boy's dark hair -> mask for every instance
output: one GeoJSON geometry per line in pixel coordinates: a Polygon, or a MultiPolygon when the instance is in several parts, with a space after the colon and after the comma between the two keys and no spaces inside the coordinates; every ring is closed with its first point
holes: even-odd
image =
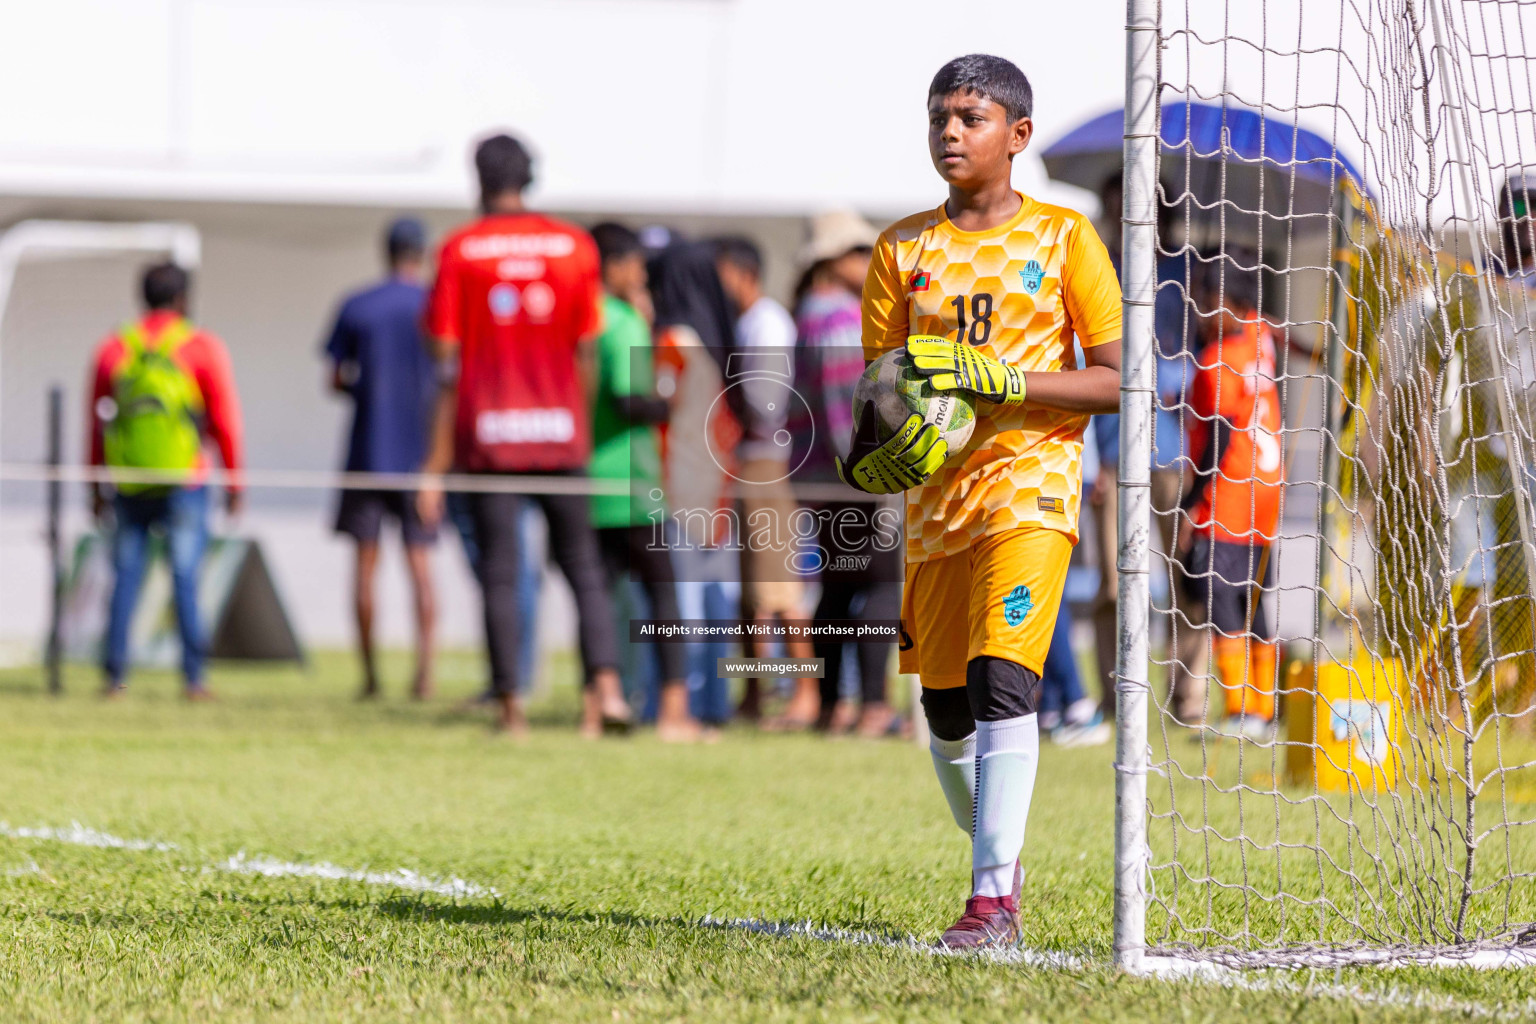
{"type": "Polygon", "coordinates": [[[726,262],[756,277],[761,277],[763,261],[761,251],[755,243],[743,236],[723,236],[714,241],[716,258],[726,262]]]}
{"type": "Polygon", "coordinates": [[[1250,249],[1234,248],[1205,268],[1205,306],[1214,311],[1218,305],[1235,312],[1259,312],[1261,270],[1258,265],[1258,255],[1250,249]]]}
{"type": "Polygon", "coordinates": [[[187,271],[171,262],[164,262],[147,267],[142,275],[141,288],[142,297],[147,310],[160,310],[169,308],[187,295],[190,287],[190,276],[187,271]]]}
{"type": "Polygon", "coordinates": [[[485,139],[478,145],[475,154],[475,165],[479,179],[482,201],[488,201],[504,194],[522,192],[533,180],[531,155],[519,140],[507,134],[498,134],[485,139]]]}
{"type": "Polygon", "coordinates": [[[644,250],[638,234],[626,226],[613,222],[604,222],[596,225],[591,229],[590,233],[598,248],[601,263],[605,266],[612,261],[624,258],[644,250]]]}
{"type": "Polygon", "coordinates": [[[426,228],[420,221],[413,217],[400,217],[393,221],[386,230],[385,247],[389,263],[394,265],[406,260],[420,259],[424,255],[426,246],[426,228]]]}
{"type": "Polygon", "coordinates": [[[928,93],[930,101],[934,96],[947,96],[957,92],[970,92],[996,103],[1004,108],[1011,122],[1032,116],[1033,102],[1032,88],[1026,76],[1015,64],[1003,58],[986,54],[971,54],[953,59],[944,65],[933,78],[928,93]]]}

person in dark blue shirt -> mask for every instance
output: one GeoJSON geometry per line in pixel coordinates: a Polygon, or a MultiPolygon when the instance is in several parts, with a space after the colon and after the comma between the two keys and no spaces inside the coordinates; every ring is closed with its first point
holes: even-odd
{"type": "MultiPolygon", "coordinates": [[[[385,239],[389,274],[383,282],[349,296],[342,304],[324,351],[332,366],[332,389],[353,399],[354,412],[345,467],[348,472],[415,473],[426,455],[428,418],[435,385],[433,365],[420,328],[426,295],[423,279],[426,232],[420,221],[403,217],[390,225],[385,239]]],[[[379,694],[373,638],[374,584],[382,526],[386,517],[399,522],[414,590],[417,627],[417,666],[411,695],[420,700],[432,696],[435,605],[429,556],[436,532],[417,515],[415,495],[404,491],[344,489],[340,497],[335,530],[356,541],[355,606],[364,679],[361,697],[372,698],[379,694]]]]}

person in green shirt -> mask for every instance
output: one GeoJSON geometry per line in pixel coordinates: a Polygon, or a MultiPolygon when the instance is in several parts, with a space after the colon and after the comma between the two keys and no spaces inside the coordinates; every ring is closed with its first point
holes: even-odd
{"type": "MultiPolygon", "coordinates": [[[[601,258],[604,329],[597,342],[592,421],[593,450],[588,472],[591,479],[627,481],[631,485],[627,494],[593,496],[592,523],[596,527],[611,587],[628,573],[644,588],[654,619],[680,618],[674,571],[668,549],[650,544],[657,513],[665,515],[658,427],[669,419],[670,403],[654,394],[650,326],[637,303],[648,309],[647,279],[642,245],[634,231],[615,223],[601,223],[591,230],[601,258]]],[[[663,677],[658,700],[657,734],[664,741],[686,742],[698,739],[702,730],[689,712],[686,682],[686,650],[682,644],[660,643],[657,647],[663,677]]]]}

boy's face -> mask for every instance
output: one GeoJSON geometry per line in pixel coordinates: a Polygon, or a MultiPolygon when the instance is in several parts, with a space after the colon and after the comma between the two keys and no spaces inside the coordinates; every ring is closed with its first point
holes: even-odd
{"type": "Polygon", "coordinates": [[[930,96],[928,104],[929,125],[928,140],[931,158],[937,171],[950,185],[965,189],[979,188],[1011,173],[1011,159],[1025,149],[1032,135],[1032,121],[1028,118],[1010,121],[1004,106],[970,91],[959,91],[946,95],[930,96]]]}
{"type": "Polygon", "coordinates": [[[632,296],[644,291],[647,285],[647,272],[643,255],[638,251],[622,257],[611,259],[604,264],[602,272],[604,285],[608,292],[618,297],[633,301],[632,296]]]}
{"type": "Polygon", "coordinates": [[[861,247],[855,249],[832,261],[829,268],[834,278],[840,286],[856,295],[861,294],[867,276],[873,250],[861,247]]]}
{"type": "Polygon", "coordinates": [[[757,288],[758,280],[756,275],[728,259],[718,259],[716,263],[717,272],[724,292],[740,312],[744,312],[749,303],[748,299],[757,288]]]}

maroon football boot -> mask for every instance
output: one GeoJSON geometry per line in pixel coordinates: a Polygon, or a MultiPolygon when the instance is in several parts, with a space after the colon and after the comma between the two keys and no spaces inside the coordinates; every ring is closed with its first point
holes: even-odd
{"type": "Polygon", "coordinates": [[[972,896],[966,903],[965,911],[956,923],[944,932],[940,940],[942,945],[951,950],[972,950],[1011,947],[1020,940],[1020,923],[1017,899],[1011,896],[1000,897],[972,896]]]}

